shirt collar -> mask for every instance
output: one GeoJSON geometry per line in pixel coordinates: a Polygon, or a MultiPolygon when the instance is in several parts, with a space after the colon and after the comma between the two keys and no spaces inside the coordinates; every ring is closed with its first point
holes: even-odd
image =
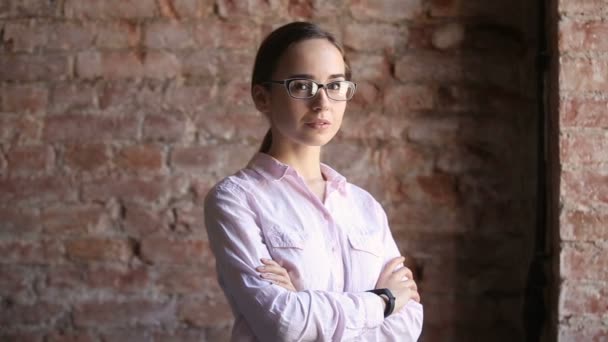
{"type": "MultiPolygon", "coordinates": [[[[290,173],[297,176],[297,172],[290,166],[281,162],[268,154],[261,152],[257,152],[248,163],[248,167],[266,174],[275,180],[282,180],[286,174],[290,173]]],[[[327,165],[321,162],[321,170],[331,188],[337,188],[343,195],[346,191],[346,178],[338,172],[327,165]]]]}

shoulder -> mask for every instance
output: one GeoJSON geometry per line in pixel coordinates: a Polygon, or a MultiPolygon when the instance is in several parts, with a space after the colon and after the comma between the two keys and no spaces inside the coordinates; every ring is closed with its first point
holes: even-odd
{"type": "Polygon", "coordinates": [[[227,199],[243,201],[246,201],[247,195],[258,180],[257,180],[251,174],[252,170],[242,169],[234,174],[224,178],[214,185],[208,192],[205,197],[205,201],[206,205],[216,202],[220,202],[227,199]]]}
{"type": "Polygon", "coordinates": [[[379,202],[366,190],[354,184],[347,182],[346,185],[346,192],[349,197],[354,200],[358,203],[368,208],[380,206],[379,202]]]}

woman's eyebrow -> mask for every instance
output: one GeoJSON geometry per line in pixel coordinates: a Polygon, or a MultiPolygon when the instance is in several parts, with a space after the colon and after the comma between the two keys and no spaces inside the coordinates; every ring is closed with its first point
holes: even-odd
{"type": "MultiPolygon", "coordinates": [[[[295,75],[291,75],[287,78],[291,79],[294,78],[299,78],[314,79],[314,76],[310,74],[293,74],[295,75]]],[[[345,78],[345,75],[341,73],[339,74],[333,74],[328,77],[328,79],[341,78],[345,78]]]]}

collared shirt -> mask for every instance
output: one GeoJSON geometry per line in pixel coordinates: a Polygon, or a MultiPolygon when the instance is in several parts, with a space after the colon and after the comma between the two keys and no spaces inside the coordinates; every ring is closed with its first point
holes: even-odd
{"type": "Polygon", "coordinates": [[[369,193],[350,183],[340,174],[325,164],[321,164],[321,171],[326,179],[326,190],[323,202],[313,194],[296,170],[264,153],[257,153],[245,168],[219,182],[208,194],[205,201],[205,222],[212,251],[215,256],[219,283],[227,297],[235,317],[231,341],[416,341],[421,333],[423,317],[422,306],[411,299],[401,310],[384,319],[382,300],[376,295],[365,291],[373,289],[385,264],[400,254],[389,228],[385,212],[380,205],[369,193]],[[287,269],[297,292],[290,291],[263,279],[255,268],[262,265],[260,258],[273,259],[287,269]]]}

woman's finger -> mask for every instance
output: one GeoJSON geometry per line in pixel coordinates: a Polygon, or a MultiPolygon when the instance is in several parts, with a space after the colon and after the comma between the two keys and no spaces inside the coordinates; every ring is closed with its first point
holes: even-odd
{"type": "Polygon", "coordinates": [[[255,269],[259,272],[273,273],[287,277],[289,277],[287,270],[277,265],[268,265],[266,266],[260,266],[255,269]]]}

